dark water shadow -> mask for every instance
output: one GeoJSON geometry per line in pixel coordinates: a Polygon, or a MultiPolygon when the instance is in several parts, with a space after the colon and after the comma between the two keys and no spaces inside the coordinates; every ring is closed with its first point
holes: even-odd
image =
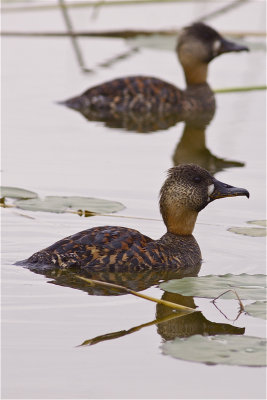
{"type": "MultiPolygon", "coordinates": [[[[200,311],[189,314],[175,310],[162,304],[156,304],[155,318],[149,321],[126,330],[111,332],[83,341],[79,346],[86,346],[96,344],[104,341],[116,339],[136,332],[149,326],[156,325],[158,334],[165,340],[172,340],[176,337],[186,337],[197,334],[205,335],[228,334],[242,335],[245,331],[245,328],[236,327],[228,323],[217,323],[207,320],[200,311]]],[[[137,292],[142,291],[152,286],[158,286],[159,283],[167,280],[181,278],[181,275],[173,271],[163,271],[147,270],[149,271],[131,272],[132,271],[120,272],[100,271],[85,272],[81,275],[90,279],[99,280],[123,286],[137,292]]],[[[50,283],[61,286],[69,287],[84,291],[90,295],[103,296],[112,296],[125,295],[125,293],[120,291],[100,286],[91,286],[76,277],[74,271],[64,270],[46,270],[44,274],[46,277],[51,278],[50,283]]],[[[179,294],[164,292],[162,296],[163,300],[186,306],[195,309],[196,307],[193,297],[179,295],[179,294]]]]}

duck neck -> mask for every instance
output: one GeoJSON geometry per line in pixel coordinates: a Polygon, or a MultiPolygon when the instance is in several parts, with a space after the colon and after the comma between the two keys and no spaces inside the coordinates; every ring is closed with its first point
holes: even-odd
{"type": "Polygon", "coordinates": [[[178,208],[174,206],[169,208],[168,213],[165,220],[168,232],[177,235],[191,235],[194,229],[198,213],[195,211],[190,210],[181,207],[177,209],[178,208]]]}
{"type": "Polygon", "coordinates": [[[204,63],[198,63],[200,64],[192,65],[185,65],[184,67],[184,71],[187,87],[193,85],[203,84],[207,82],[208,64],[204,63]]]}

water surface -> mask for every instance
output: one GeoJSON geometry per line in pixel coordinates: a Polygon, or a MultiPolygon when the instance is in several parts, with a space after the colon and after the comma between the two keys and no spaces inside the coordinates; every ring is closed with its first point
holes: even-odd
{"type": "MultiPolygon", "coordinates": [[[[87,340],[108,333],[127,330],[154,320],[158,316],[155,304],[129,296],[88,296],[85,292],[47,283],[49,279],[12,264],[63,237],[84,229],[99,225],[115,224],[137,229],[154,239],[166,232],[158,210],[158,193],[167,169],[174,165],[176,150],[183,136],[184,122],[148,135],[137,134],[120,129],[110,129],[100,122],[89,122],[80,114],[56,104],[60,100],[80,93],[88,87],[107,79],[134,73],[151,74],[183,87],[184,83],[181,69],[171,48],[163,50],[149,46],[141,48],[130,57],[107,68],[97,68],[98,63],[128,48],[130,44],[121,39],[81,39],[88,66],[96,68],[96,74],[82,74],[77,64],[69,41],[65,38],[7,38],[2,41],[5,58],[3,62],[4,88],[2,185],[21,187],[35,191],[40,195],[76,195],[91,196],[120,201],[127,206],[122,215],[158,219],[150,220],[103,217],[82,218],[73,215],[2,209],[3,242],[2,271],[2,318],[3,398],[45,398],[263,398],[265,393],[264,368],[210,366],[181,361],[162,355],[160,346],[165,339],[161,325],[150,325],[130,334],[87,347],[76,347],[87,340]]],[[[217,94],[217,110],[214,118],[202,134],[205,148],[215,157],[236,162],[241,165],[222,165],[218,168],[212,164],[217,179],[250,190],[251,198],[224,199],[211,204],[200,214],[195,231],[204,259],[200,274],[246,273],[251,274],[265,273],[265,240],[227,232],[230,226],[246,226],[246,221],[265,218],[265,92],[217,94]]],[[[210,69],[209,80],[213,88],[265,84],[265,57],[264,46],[260,38],[246,37],[246,43],[252,47],[252,52],[222,56],[213,62],[210,69]]],[[[245,335],[264,337],[265,321],[242,315],[233,323],[239,309],[236,301],[222,300],[218,303],[230,322],[206,299],[194,299],[208,321],[245,329],[245,335]]],[[[44,28],[63,29],[61,16],[50,11],[43,14],[12,14],[5,17],[5,29],[39,28],[42,20],[44,28]]],[[[251,8],[212,20],[214,27],[227,30],[244,29],[244,20],[238,14],[251,20],[250,30],[262,25],[261,13],[256,13],[257,6],[253,3],[251,8]]],[[[192,20],[204,10],[185,5],[184,23],[179,12],[179,27],[192,20]]],[[[82,30],[87,19],[84,11],[74,10],[73,15],[82,30]]],[[[164,294],[155,286],[143,292],[159,298],[164,294]]],[[[104,21],[107,12],[104,8],[96,24],[104,21]]],[[[169,16],[173,14],[173,5],[164,8],[169,16]]],[[[157,17],[165,27],[175,23],[171,18],[165,26],[155,10],[157,17]]]]}

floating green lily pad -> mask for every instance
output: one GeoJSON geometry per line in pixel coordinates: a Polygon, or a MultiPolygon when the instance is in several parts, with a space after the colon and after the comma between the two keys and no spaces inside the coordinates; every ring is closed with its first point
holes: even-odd
{"type": "Polygon", "coordinates": [[[249,221],[246,223],[251,224],[258,225],[260,226],[267,227],[267,220],[252,220],[254,221],[249,221]]]}
{"type": "Polygon", "coordinates": [[[264,237],[267,235],[267,231],[265,228],[249,227],[232,227],[227,230],[229,231],[237,234],[241,234],[246,236],[257,237],[264,237]]]}
{"type": "Polygon", "coordinates": [[[79,197],[73,196],[69,197],[53,196],[48,196],[43,199],[36,198],[36,199],[23,200],[19,200],[14,203],[16,207],[24,210],[35,211],[39,211],[59,213],[63,213],[69,210],[77,211],[81,210],[96,213],[111,213],[119,211],[123,209],[124,205],[118,202],[101,199],[85,197],[79,197]]]}
{"type": "Polygon", "coordinates": [[[0,198],[4,198],[6,197],[16,199],[33,199],[38,197],[37,193],[27,190],[15,187],[1,186],[0,189],[0,198]]]}
{"type": "Polygon", "coordinates": [[[250,315],[254,317],[263,319],[267,319],[267,301],[257,301],[253,303],[248,305],[247,305],[244,307],[246,312],[250,315]]]}
{"type": "MultiPolygon", "coordinates": [[[[266,275],[260,274],[255,275],[243,274],[239,275],[228,274],[219,276],[213,275],[198,277],[187,277],[180,279],[176,279],[161,283],[160,288],[168,292],[177,293],[187,296],[191,296],[207,298],[214,298],[220,295],[225,291],[231,289],[235,289],[241,299],[254,300],[265,300],[266,296],[266,275]]],[[[225,299],[231,299],[236,298],[235,293],[229,292],[222,296],[225,299]]]]}
{"type": "Polygon", "coordinates": [[[219,364],[243,366],[266,366],[266,339],[247,336],[223,335],[211,336],[194,335],[185,339],[177,338],[171,342],[167,342],[162,345],[162,353],[183,360],[203,363],[208,364],[219,364]]]}
{"type": "MultiPolygon", "coordinates": [[[[265,237],[267,234],[267,230],[263,228],[253,227],[232,227],[227,230],[229,231],[238,234],[240,234],[253,237],[265,237]]],[[[262,227],[266,227],[267,225],[267,221],[265,220],[252,220],[254,221],[249,221],[246,223],[250,224],[262,226],[262,227]]]]}

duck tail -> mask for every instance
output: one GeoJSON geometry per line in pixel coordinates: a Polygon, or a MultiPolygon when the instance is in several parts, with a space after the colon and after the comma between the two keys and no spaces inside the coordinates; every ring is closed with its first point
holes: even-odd
{"type": "Polygon", "coordinates": [[[86,108],[90,108],[90,100],[87,98],[83,96],[78,96],[62,101],[57,101],[56,104],[63,105],[76,110],[82,110],[86,108]]]}

